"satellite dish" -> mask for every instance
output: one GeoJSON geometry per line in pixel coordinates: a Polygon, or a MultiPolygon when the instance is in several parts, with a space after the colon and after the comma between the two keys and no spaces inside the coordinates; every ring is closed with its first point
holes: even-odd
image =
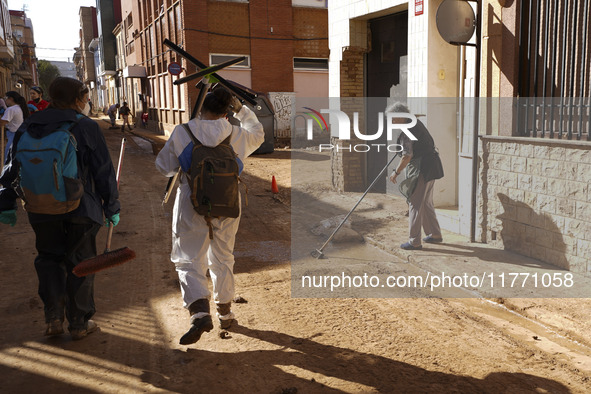
{"type": "Polygon", "coordinates": [[[466,44],[474,34],[475,28],[475,15],[472,7],[468,2],[460,0],[444,0],[438,8],[436,16],[436,22],[437,28],[442,38],[447,42],[451,44],[458,45],[466,44]]]}

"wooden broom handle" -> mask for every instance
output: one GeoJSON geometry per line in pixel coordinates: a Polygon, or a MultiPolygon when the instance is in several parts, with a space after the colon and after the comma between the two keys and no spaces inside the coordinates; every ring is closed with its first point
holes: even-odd
{"type": "Polygon", "coordinates": [[[114,227],[112,222],[110,222],[107,236],[106,245],[104,253],[106,253],[110,251],[110,247],[112,236],[113,231],[113,227],[114,227]]]}
{"type": "MultiPolygon", "coordinates": [[[[123,159],[123,156],[125,148],[126,139],[122,137],[122,142],[121,144],[119,160],[116,175],[117,189],[119,189],[119,180],[121,171],[121,167],[123,159]]],[[[114,228],[113,222],[109,222],[109,228],[107,236],[106,245],[104,253],[106,253],[110,251],[110,247],[112,236],[113,230],[113,226],[114,228]]]]}

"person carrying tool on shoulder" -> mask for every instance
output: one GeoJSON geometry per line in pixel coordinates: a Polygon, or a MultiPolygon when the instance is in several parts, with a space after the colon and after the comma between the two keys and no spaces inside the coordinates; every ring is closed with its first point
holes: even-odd
{"type": "Polygon", "coordinates": [[[207,271],[209,267],[213,285],[213,295],[221,328],[229,328],[235,317],[231,310],[231,303],[234,297],[235,286],[233,270],[234,262],[233,250],[240,219],[239,210],[237,217],[207,217],[197,212],[191,197],[191,188],[186,175],[192,167],[193,146],[218,147],[229,143],[235,154],[232,158],[235,162],[237,157],[239,165],[264,142],[264,129],[254,113],[224,88],[216,88],[205,96],[200,117],[192,119],[187,124],[177,126],[156,159],[156,167],[164,175],[171,178],[180,167],[183,172],[174,205],[172,224],[172,244],[171,261],[175,264],[179,277],[184,307],[189,310],[191,327],[180,340],[180,344],[189,344],[197,342],[203,332],[213,330],[213,325],[210,310],[207,271]],[[231,125],[225,117],[231,108],[235,116],[241,122],[241,127],[231,125]]]}
{"type": "Polygon", "coordinates": [[[97,325],[90,318],[95,314],[94,293],[94,274],[79,278],[71,271],[81,261],[96,256],[96,235],[103,222],[103,214],[114,225],[118,224],[120,207],[115,172],[103,134],[98,124],[86,116],[89,110],[88,99],[89,90],[81,81],[65,77],[57,77],[49,88],[52,101],[49,107],[30,116],[17,132],[0,179],[0,222],[14,226],[16,222],[17,197],[22,198],[28,213],[28,218],[36,237],[35,245],[38,253],[34,263],[39,282],[39,294],[44,304],[46,336],[54,336],[63,334],[63,321],[67,318],[72,339],[81,339],[98,329],[97,325]]]}

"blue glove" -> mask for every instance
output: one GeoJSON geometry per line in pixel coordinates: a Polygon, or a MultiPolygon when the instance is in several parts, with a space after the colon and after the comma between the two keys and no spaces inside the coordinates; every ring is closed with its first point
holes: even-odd
{"type": "Polygon", "coordinates": [[[108,226],[111,224],[109,223],[113,223],[113,226],[117,226],[120,220],[120,216],[119,213],[117,213],[108,218],[106,218],[105,221],[105,225],[108,226]]]}
{"type": "Polygon", "coordinates": [[[5,210],[7,211],[0,212],[0,222],[5,224],[9,224],[14,227],[16,223],[17,218],[16,215],[16,210],[5,210]]]}

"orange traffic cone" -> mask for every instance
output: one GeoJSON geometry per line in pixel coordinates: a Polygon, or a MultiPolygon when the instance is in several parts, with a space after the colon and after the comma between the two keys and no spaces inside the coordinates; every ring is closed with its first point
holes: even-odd
{"type": "Polygon", "coordinates": [[[279,193],[278,187],[277,184],[275,177],[276,176],[272,176],[272,184],[271,189],[272,187],[272,192],[275,194],[279,193]]]}

